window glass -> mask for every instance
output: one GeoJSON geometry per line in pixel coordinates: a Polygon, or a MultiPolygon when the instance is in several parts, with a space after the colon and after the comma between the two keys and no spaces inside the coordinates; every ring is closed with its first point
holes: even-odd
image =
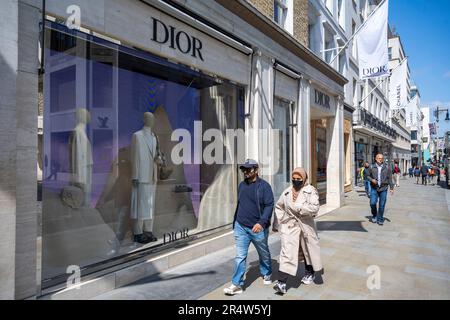
{"type": "Polygon", "coordinates": [[[287,15],[287,7],[286,0],[274,0],[274,21],[278,24],[283,28],[285,27],[285,23],[287,15]]]}
{"type": "Polygon", "coordinates": [[[44,284],[55,278],[65,276],[68,266],[77,265],[85,272],[140,251],[169,245],[173,242],[209,230],[231,224],[237,199],[238,170],[235,163],[242,163],[244,159],[237,159],[238,140],[226,137],[226,130],[243,133],[244,119],[244,91],[243,87],[192,70],[141,51],[134,50],[79,32],[71,31],[60,25],[48,22],[46,29],[46,71],[44,78],[43,150],[41,154],[43,166],[42,189],[43,234],[42,247],[42,277],[44,284]],[[214,162],[207,163],[212,156],[214,162]]]}

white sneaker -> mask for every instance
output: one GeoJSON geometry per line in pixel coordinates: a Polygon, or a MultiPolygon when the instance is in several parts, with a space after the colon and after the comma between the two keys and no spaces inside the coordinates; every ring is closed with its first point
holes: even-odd
{"type": "Polygon", "coordinates": [[[233,284],[232,284],[228,287],[223,289],[224,293],[224,294],[232,296],[236,294],[241,294],[243,292],[242,288],[233,284]]]}
{"type": "Polygon", "coordinates": [[[307,274],[302,278],[301,282],[305,284],[306,285],[312,284],[314,281],[315,277],[316,276],[311,274],[307,274]]]}
{"type": "Polygon", "coordinates": [[[274,289],[277,293],[283,294],[286,294],[287,292],[286,285],[287,284],[279,281],[275,284],[274,289]]]}
{"type": "Polygon", "coordinates": [[[263,281],[264,285],[270,285],[272,284],[271,275],[267,275],[263,277],[263,281]]]}

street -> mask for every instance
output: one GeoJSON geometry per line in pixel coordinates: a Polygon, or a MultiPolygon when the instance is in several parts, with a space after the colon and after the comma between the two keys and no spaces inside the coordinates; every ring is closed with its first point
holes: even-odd
{"type": "MultiPolygon", "coordinates": [[[[283,296],[274,294],[273,285],[265,286],[259,276],[257,255],[251,245],[245,289],[242,294],[231,297],[223,295],[223,288],[228,285],[233,271],[234,246],[232,246],[202,258],[197,259],[163,273],[156,275],[96,297],[96,299],[245,299],[257,300],[300,299],[450,299],[450,191],[436,185],[423,186],[414,184],[415,179],[406,177],[400,180],[400,187],[396,188],[393,196],[388,196],[385,214],[386,221],[383,227],[367,221],[370,214],[369,201],[361,186],[346,195],[345,206],[317,219],[324,268],[323,274],[317,276],[314,284],[307,286],[299,283],[304,271],[303,266],[299,272],[300,277],[288,280],[288,293],[283,296]],[[372,278],[374,270],[380,270],[376,278],[372,278]]],[[[269,239],[275,276],[278,269],[277,260],[280,246],[278,234],[272,234],[269,239]]]]}

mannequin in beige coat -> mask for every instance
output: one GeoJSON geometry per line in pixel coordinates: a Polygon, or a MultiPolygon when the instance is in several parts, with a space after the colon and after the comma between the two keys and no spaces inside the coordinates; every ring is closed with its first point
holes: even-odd
{"type": "Polygon", "coordinates": [[[152,131],[154,124],[154,118],[153,114],[149,112],[144,112],[144,125],[143,129],[138,131],[133,134],[131,148],[131,173],[132,183],[131,206],[131,218],[134,222],[133,225],[134,241],[140,243],[146,243],[157,240],[153,233],[153,227],[158,166],[161,162],[158,152],[157,137],[152,131]]]}
{"type": "Polygon", "coordinates": [[[295,168],[292,174],[292,185],[282,193],[275,207],[275,215],[274,219],[273,230],[280,232],[281,246],[278,280],[274,288],[277,292],[282,294],[286,293],[286,283],[289,275],[296,276],[299,261],[304,261],[305,265],[306,273],[302,280],[303,284],[311,284],[314,280],[314,272],[322,270],[322,266],[319,243],[315,227],[314,218],[319,210],[319,198],[317,189],[307,183],[307,172],[302,168],[295,168]]]}

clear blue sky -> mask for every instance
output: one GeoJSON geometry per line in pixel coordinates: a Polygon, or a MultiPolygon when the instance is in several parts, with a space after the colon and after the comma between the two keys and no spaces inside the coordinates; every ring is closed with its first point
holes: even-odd
{"type": "MultiPolygon", "coordinates": [[[[421,105],[433,107],[437,105],[450,108],[450,0],[389,0],[389,25],[394,28],[400,37],[407,56],[411,74],[412,82],[418,86],[421,97],[421,105]]],[[[444,111],[439,117],[440,135],[445,130],[450,130],[450,121],[446,124],[444,111]]]]}

